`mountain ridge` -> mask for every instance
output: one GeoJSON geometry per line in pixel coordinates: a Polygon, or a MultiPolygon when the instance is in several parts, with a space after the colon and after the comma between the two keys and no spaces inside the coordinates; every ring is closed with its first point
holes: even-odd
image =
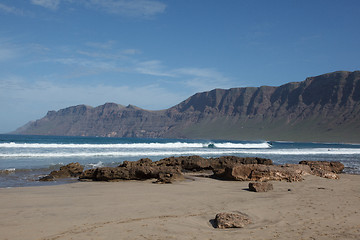
{"type": "Polygon", "coordinates": [[[309,77],[300,82],[290,82],[278,87],[271,86],[219,89],[197,93],[173,107],[164,110],[150,111],[131,105],[125,106],[114,103],[108,103],[95,107],[80,105],[70,107],[56,111],[49,111],[45,117],[28,124],[18,129],[15,133],[19,134],[87,136],[124,137],[177,138],[196,138],[242,140],[258,140],[317,141],[360,142],[360,71],[339,71],[313,77],[309,77]]]}

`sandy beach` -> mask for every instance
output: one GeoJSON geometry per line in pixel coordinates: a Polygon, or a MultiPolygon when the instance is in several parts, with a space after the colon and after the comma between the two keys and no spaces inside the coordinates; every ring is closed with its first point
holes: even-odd
{"type": "Polygon", "coordinates": [[[209,178],[195,177],[191,180],[180,181],[172,184],[154,184],[150,181],[92,182],[80,182],[71,184],[52,186],[0,189],[0,240],[30,239],[48,240],[63,239],[206,239],[353,239],[360,239],[360,175],[350,175],[342,174],[340,180],[333,180],[312,176],[306,176],[303,182],[272,182],[275,190],[263,193],[248,192],[248,182],[230,181],[222,181],[209,178]],[[218,212],[244,212],[252,219],[253,223],[241,229],[217,229],[212,226],[212,221],[218,212]]]}

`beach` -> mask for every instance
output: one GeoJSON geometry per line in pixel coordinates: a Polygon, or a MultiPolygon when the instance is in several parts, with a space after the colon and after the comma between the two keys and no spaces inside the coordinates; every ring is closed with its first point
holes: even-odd
{"type": "Polygon", "coordinates": [[[310,175],[300,182],[273,181],[274,190],[261,193],[248,191],[248,181],[223,181],[205,177],[198,177],[192,174],[182,181],[178,181],[171,184],[153,184],[152,180],[142,181],[96,182],[80,182],[69,184],[51,186],[8,188],[0,188],[0,240],[30,239],[80,239],[224,239],[355,239],[360,239],[360,175],[341,174],[339,180],[332,180],[310,175]],[[213,223],[216,214],[221,212],[246,213],[253,222],[243,228],[223,229],[214,228],[213,223]]]}

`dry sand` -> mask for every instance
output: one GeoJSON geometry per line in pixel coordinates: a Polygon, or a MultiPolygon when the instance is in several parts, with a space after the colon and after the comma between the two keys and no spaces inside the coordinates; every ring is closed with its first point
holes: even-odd
{"type": "Polygon", "coordinates": [[[275,190],[264,193],[258,193],[247,191],[248,182],[222,181],[206,178],[198,178],[194,181],[189,180],[166,185],[154,184],[150,181],[140,182],[135,181],[119,182],[82,182],[58,186],[0,189],[0,239],[20,240],[45,239],[75,239],[79,240],[102,239],[243,239],[360,239],[360,175],[341,175],[341,180],[331,180],[308,175],[303,182],[273,182],[275,190]],[[223,212],[244,212],[252,218],[253,223],[241,229],[216,229],[210,224],[216,213],[223,212]]]}

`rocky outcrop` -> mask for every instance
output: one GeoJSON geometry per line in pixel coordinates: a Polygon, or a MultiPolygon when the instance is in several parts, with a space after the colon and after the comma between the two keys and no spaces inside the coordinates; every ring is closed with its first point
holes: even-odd
{"type": "Polygon", "coordinates": [[[141,159],[135,162],[126,161],[118,167],[105,167],[93,169],[86,170],[79,176],[79,180],[107,181],[128,180],[143,180],[155,178],[159,179],[159,182],[164,182],[168,183],[176,179],[181,179],[182,177],[181,168],[177,166],[170,166],[158,165],[150,160],[151,159],[145,159],[141,159]]]}
{"type": "Polygon", "coordinates": [[[273,164],[272,160],[264,158],[252,157],[223,156],[216,158],[203,158],[199,156],[180,156],[178,157],[171,157],[162,159],[157,162],[156,161],[156,165],[175,166],[179,166],[183,170],[192,171],[211,170],[215,170],[219,171],[223,170],[227,167],[231,167],[232,166],[242,164],[258,164],[271,165],[273,164]]]}
{"type": "Polygon", "coordinates": [[[307,165],[310,166],[311,170],[322,170],[329,171],[335,173],[340,173],[344,170],[344,166],[341,162],[335,161],[300,161],[299,164],[307,165]]]}
{"type": "Polygon", "coordinates": [[[115,168],[106,167],[86,170],[80,177],[81,180],[90,179],[96,181],[100,181],[129,180],[141,180],[154,178],[158,178],[158,182],[163,183],[167,183],[173,181],[174,179],[181,178],[181,171],[196,171],[209,170],[224,171],[226,167],[234,166],[240,164],[272,164],[271,159],[257,158],[245,158],[233,156],[224,156],[217,158],[210,158],[208,159],[196,156],[182,156],[165,158],[155,162],[147,158],[138,160],[137,162],[125,161],[119,166],[115,168]]]}
{"type": "Polygon", "coordinates": [[[215,221],[214,221],[216,229],[217,228],[223,229],[230,228],[242,228],[251,223],[252,223],[251,220],[246,214],[242,213],[228,213],[222,212],[224,213],[220,213],[216,214],[215,221]]]}
{"type": "Polygon", "coordinates": [[[259,192],[266,192],[272,190],[273,190],[273,184],[268,182],[250,182],[249,185],[249,189],[250,191],[259,192]]]}
{"type": "Polygon", "coordinates": [[[93,136],[118,137],[185,138],[255,140],[260,139],[302,141],[325,141],[360,142],[360,71],[351,72],[340,71],[309,78],[301,82],[291,82],[278,87],[272,87],[268,86],[224,89],[217,89],[207,92],[198,93],[175,106],[165,110],[157,111],[150,111],[130,105],[126,107],[115,103],[109,103],[96,107],[81,105],[71,107],[55,111],[51,111],[43,118],[18,129],[15,133],[22,134],[52,135],[93,136]],[[214,131],[214,129],[221,129],[221,131],[214,131]]]}
{"type": "Polygon", "coordinates": [[[71,163],[60,168],[60,170],[53,171],[48,175],[38,180],[41,181],[52,181],[59,178],[79,177],[79,180],[106,181],[131,180],[136,180],[157,179],[157,183],[170,183],[179,179],[183,179],[183,171],[197,171],[212,170],[214,178],[226,180],[249,181],[267,182],[272,180],[279,181],[283,180],[290,181],[302,181],[302,176],[312,174],[322,177],[337,179],[337,173],[341,172],[343,168],[343,164],[336,162],[322,162],[304,161],[299,164],[274,165],[270,159],[253,157],[249,157],[245,158],[233,156],[224,156],[217,158],[211,158],[207,159],[199,156],[182,156],[166,158],[154,162],[150,159],[146,158],[135,161],[125,161],[117,167],[104,167],[86,170],[78,163],[71,163]]]}
{"type": "Polygon", "coordinates": [[[302,161],[298,163],[301,165],[308,165],[310,168],[313,175],[315,175],[326,178],[333,179],[337,179],[340,177],[336,174],[343,172],[344,166],[342,163],[333,161],[330,162],[326,161],[302,161]]]}
{"type": "Polygon", "coordinates": [[[310,172],[311,172],[310,167],[307,166],[300,169],[294,165],[272,165],[250,164],[246,164],[244,165],[237,165],[230,167],[226,167],[224,171],[214,171],[214,177],[225,180],[248,181],[257,181],[261,182],[272,181],[281,181],[283,180],[291,182],[296,181],[302,181],[303,179],[302,177],[310,172]]]}
{"type": "Polygon", "coordinates": [[[60,170],[57,170],[53,171],[48,175],[39,179],[39,181],[52,181],[61,178],[67,178],[76,177],[80,176],[83,172],[84,168],[80,163],[71,163],[67,165],[60,167],[60,170]]]}

